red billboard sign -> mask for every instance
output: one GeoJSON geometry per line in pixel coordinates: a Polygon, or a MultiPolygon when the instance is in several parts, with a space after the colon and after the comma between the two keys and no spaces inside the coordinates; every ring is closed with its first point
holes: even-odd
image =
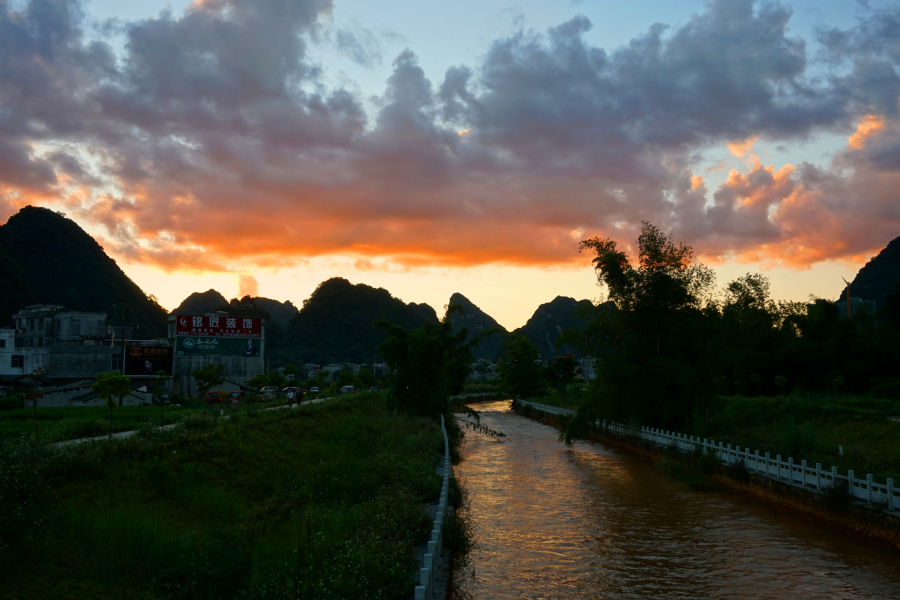
{"type": "Polygon", "coordinates": [[[185,336],[224,337],[249,338],[260,338],[262,333],[262,320],[258,318],[252,318],[217,316],[201,316],[180,315],[176,316],[176,336],[185,336]]]}

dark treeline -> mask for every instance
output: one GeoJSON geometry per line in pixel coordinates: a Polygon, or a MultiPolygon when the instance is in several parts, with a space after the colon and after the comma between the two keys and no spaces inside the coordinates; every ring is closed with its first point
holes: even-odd
{"type": "Polygon", "coordinates": [[[638,242],[640,252],[635,265],[613,240],[596,237],[581,242],[581,249],[592,252],[598,281],[608,289],[608,303],[582,308],[585,325],[562,336],[561,341],[576,343],[583,353],[597,358],[597,378],[592,382],[580,412],[583,418],[603,418],[659,427],[699,429],[716,410],[722,394],[765,395],[787,394],[797,390],[827,390],[892,397],[900,396],[900,378],[896,377],[896,359],[900,352],[900,282],[877,316],[861,311],[852,318],[840,315],[834,303],[816,298],[807,303],[773,301],[766,277],[750,273],[718,289],[711,269],[695,262],[692,247],[677,243],[646,221],[638,242]]]}

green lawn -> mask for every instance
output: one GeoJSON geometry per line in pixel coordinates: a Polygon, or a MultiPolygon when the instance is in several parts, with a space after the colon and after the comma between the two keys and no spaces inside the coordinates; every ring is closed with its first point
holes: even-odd
{"type": "Polygon", "coordinates": [[[360,394],[290,411],[243,411],[226,421],[197,410],[168,432],[144,428],[131,438],[65,447],[35,446],[29,439],[0,441],[0,512],[0,560],[4,566],[3,593],[5,598],[390,598],[409,597],[416,566],[414,548],[430,528],[424,505],[439,498],[440,480],[433,470],[444,445],[438,426],[431,420],[403,416],[388,410],[381,394],[360,394]]]}

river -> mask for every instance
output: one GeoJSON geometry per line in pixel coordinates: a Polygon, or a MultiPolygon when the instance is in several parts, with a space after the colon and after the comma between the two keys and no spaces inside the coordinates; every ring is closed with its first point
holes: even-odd
{"type": "Polygon", "coordinates": [[[634,599],[639,598],[808,599],[900,598],[900,553],[818,526],[802,518],[781,512],[775,515],[771,506],[725,492],[698,492],[632,456],[595,442],[578,442],[570,449],[558,441],[558,430],[512,413],[508,401],[475,404],[484,424],[508,435],[498,441],[467,430],[463,459],[455,472],[468,489],[477,545],[459,582],[463,597],[478,599],[634,599]]]}

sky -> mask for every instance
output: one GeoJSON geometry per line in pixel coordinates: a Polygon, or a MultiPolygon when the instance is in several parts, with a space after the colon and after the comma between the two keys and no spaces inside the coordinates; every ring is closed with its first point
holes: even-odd
{"type": "Polygon", "coordinates": [[[94,235],[131,278],[169,310],[192,292],[215,288],[227,297],[249,294],[302,303],[321,281],[336,276],[386,289],[406,302],[427,302],[440,313],[453,292],[462,293],[510,330],[523,325],[537,307],[558,295],[601,300],[588,255],[578,253],[578,241],[594,236],[610,237],[633,256],[642,221],[650,222],[695,248],[697,259],[715,268],[720,285],[756,270],[769,277],[778,299],[833,298],[871,256],[900,234],[900,6],[894,2],[713,0],[685,1],[454,2],[287,0],[142,1],[0,0],[0,223],[29,203],[60,210],[94,235]]]}

